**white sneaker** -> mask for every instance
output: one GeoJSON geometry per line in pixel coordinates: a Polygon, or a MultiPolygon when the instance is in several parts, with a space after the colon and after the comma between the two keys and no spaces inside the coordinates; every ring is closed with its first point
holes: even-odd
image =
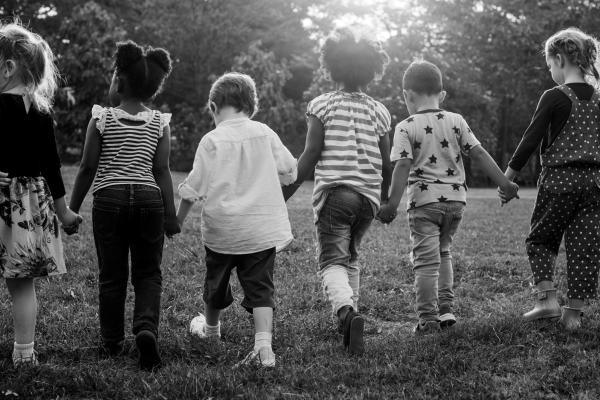
{"type": "Polygon", "coordinates": [[[206,355],[214,355],[219,353],[222,349],[222,343],[220,339],[220,333],[215,336],[207,336],[206,331],[206,320],[205,315],[201,314],[191,319],[189,330],[190,338],[190,342],[192,349],[203,353],[206,355]]]}
{"type": "Polygon", "coordinates": [[[275,367],[276,361],[275,354],[270,346],[265,346],[261,348],[257,352],[253,350],[241,361],[234,366],[234,368],[238,368],[242,366],[247,366],[258,365],[263,367],[270,368],[275,367]]]}

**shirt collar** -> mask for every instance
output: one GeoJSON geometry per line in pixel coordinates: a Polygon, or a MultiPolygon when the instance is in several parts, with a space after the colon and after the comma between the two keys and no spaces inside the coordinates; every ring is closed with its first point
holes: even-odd
{"type": "Polygon", "coordinates": [[[235,118],[229,119],[222,121],[218,124],[219,127],[224,126],[234,125],[239,123],[242,122],[247,121],[250,119],[247,117],[238,117],[240,118],[235,118]]]}
{"type": "Polygon", "coordinates": [[[437,108],[439,109],[427,109],[415,112],[415,114],[422,114],[434,112],[441,112],[445,110],[441,109],[437,108]]]}

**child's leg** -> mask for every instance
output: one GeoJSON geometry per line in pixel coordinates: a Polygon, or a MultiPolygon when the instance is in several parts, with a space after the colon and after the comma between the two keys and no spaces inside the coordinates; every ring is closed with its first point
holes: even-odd
{"type": "Polygon", "coordinates": [[[127,210],[128,193],[124,186],[116,186],[112,188],[102,189],[95,194],[92,213],[94,240],[97,253],[99,268],[99,312],[100,328],[103,344],[110,354],[118,354],[122,348],[124,337],[124,314],[129,272],[129,246],[127,210]]]}
{"type": "Polygon", "coordinates": [[[276,253],[274,248],[259,252],[238,256],[237,275],[244,292],[244,298],[241,305],[248,311],[252,312],[255,326],[255,342],[253,350],[248,357],[246,362],[257,356],[262,366],[271,367],[275,365],[275,355],[272,349],[272,332],[274,301],[273,273],[276,253]]]}
{"type": "Polygon", "coordinates": [[[37,311],[37,303],[34,283],[34,279],[6,279],[6,284],[12,299],[13,318],[14,324],[14,339],[13,362],[30,361],[35,362],[34,349],[34,340],[37,311]]]}
{"type": "Polygon", "coordinates": [[[222,254],[205,247],[206,256],[205,261],[207,270],[205,279],[203,297],[205,308],[206,325],[204,331],[206,337],[220,337],[220,315],[221,311],[229,306],[234,301],[229,281],[232,268],[237,266],[237,255],[222,254]]]}
{"type": "Polygon", "coordinates": [[[438,286],[440,263],[440,228],[444,213],[433,204],[420,207],[409,211],[409,217],[410,237],[412,245],[411,259],[415,273],[416,307],[417,316],[422,324],[428,321],[438,322],[437,302],[438,298],[438,286]]]}
{"type": "Polygon", "coordinates": [[[14,326],[14,334],[15,342],[19,344],[25,344],[32,343],[34,339],[37,311],[37,302],[35,288],[33,279],[6,279],[6,284],[12,299],[13,316],[14,326]]]}
{"type": "Polygon", "coordinates": [[[360,287],[360,267],[358,264],[358,250],[362,239],[368,230],[372,222],[372,206],[369,204],[364,204],[363,209],[360,215],[351,227],[351,236],[349,248],[350,254],[350,259],[347,268],[348,280],[353,293],[352,297],[353,307],[356,312],[358,312],[358,306],[360,287]]]}
{"type": "Polygon", "coordinates": [[[536,286],[537,295],[536,304],[533,309],[522,316],[528,321],[545,318],[554,318],[560,316],[560,307],[557,300],[553,283],[553,272],[555,259],[557,255],[562,237],[577,208],[572,206],[578,202],[576,195],[551,193],[542,185],[538,193],[531,221],[531,229],[526,241],[527,254],[536,286]]]}
{"type": "Polygon", "coordinates": [[[595,188],[586,198],[579,211],[572,219],[565,233],[565,245],[567,256],[568,304],[563,311],[561,321],[567,329],[574,329],[580,326],[581,310],[584,305],[584,300],[595,297],[598,279],[598,272],[600,261],[600,189],[595,188]]]}
{"type": "MultiPolygon", "coordinates": [[[[453,286],[453,272],[452,259],[450,250],[454,234],[456,233],[462,219],[463,214],[464,204],[457,202],[452,202],[447,204],[448,209],[443,218],[442,225],[440,231],[440,265],[438,283],[438,311],[440,316],[452,314],[454,297],[453,286]]],[[[454,323],[456,319],[449,319],[448,324],[454,323]]],[[[448,317],[454,318],[452,315],[448,317]]]]}

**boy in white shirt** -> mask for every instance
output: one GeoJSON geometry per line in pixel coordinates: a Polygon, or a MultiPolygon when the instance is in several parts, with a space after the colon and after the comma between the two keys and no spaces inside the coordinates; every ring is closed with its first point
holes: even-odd
{"type": "Polygon", "coordinates": [[[220,338],[219,312],[233,302],[229,280],[232,268],[237,267],[237,274],[244,292],[243,307],[253,314],[255,327],[255,347],[241,363],[259,362],[263,367],[275,366],[275,356],[271,348],[274,286],[273,271],[276,251],[286,246],[293,238],[281,186],[293,183],[297,176],[296,160],[282,143],[277,134],[264,124],[249,119],[256,113],[258,102],[254,80],[245,74],[229,73],[219,77],[210,90],[208,106],[217,127],[202,138],[197,150],[192,171],[178,189],[182,198],[177,214],[178,221],[182,225],[194,202],[200,200],[203,204],[201,230],[206,252],[206,274],[203,297],[205,304],[206,320],[201,317],[200,336],[206,338],[220,338]]]}

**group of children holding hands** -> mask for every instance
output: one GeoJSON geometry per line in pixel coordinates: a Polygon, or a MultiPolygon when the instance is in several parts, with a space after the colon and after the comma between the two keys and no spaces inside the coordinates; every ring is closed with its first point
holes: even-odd
{"type": "Polygon", "coordinates": [[[410,256],[415,276],[417,334],[435,332],[454,325],[453,271],[450,248],[463,216],[467,192],[463,157],[468,156],[497,186],[503,203],[517,197],[518,186],[512,181],[541,142],[542,172],[526,245],[536,287],[536,307],[524,315],[525,320],[559,318],[567,330],[579,328],[584,300],[595,296],[600,253],[600,94],[585,79],[598,77],[596,40],[574,27],[557,33],[545,42],[546,63],[557,86],[545,92],[505,174],[501,171],[460,115],[440,108],[445,95],[440,69],[428,61],[414,61],[405,72],[401,86],[410,116],[397,124],[390,144],[391,117],[386,107],[363,92],[368,84],[382,75],[389,60],[380,43],[359,36],[348,29],[339,29],[323,43],[320,62],[338,89],[310,100],[307,109],[308,128],[305,149],[297,161],[267,125],[252,120],[259,103],[253,78],[239,73],[226,73],[213,83],[207,103],[216,127],[201,138],[190,174],[179,187],[181,202],[176,212],[169,164],[171,115],[147,107],[172,70],[167,50],[140,46],[131,41],[117,44],[109,96],[112,107],[93,106],[81,163],[67,208],[50,112],[57,74],[51,49],[41,37],[15,23],[0,27],[0,271],[12,297],[15,339],[12,361],[16,365],[37,364],[34,341],[37,304],[33,278],[66,273],[59,222],[67,234],[76,233],[82,219],[77,212],[93,183],[92,223],[99,267],[99,318],[103,352],[113,357],[123,353],[125,300],[130,267],[135,299],[132,328],[142,370],[159,367],[158,329],[162,286],[161,265],[164,238],[178,234],[194,202],[202,203],[201,234],[205,249],[204,314],[193,319],[190,330],[194,341],[212,346],[220,341],[220,312],[233,302],[229,276],[235,267],[244,295],[242,306],[254,316],[255,346],[241,363],[272,367],[277,363],[271,344],[274,301],[273,274],[276,254],[293,240],[285,202],[314,170],[313,212],[318,246],[318,275],[349,354],[364,353],[364,318],[359,314],[360,268],[358,253],[360,242],[374,219],[389,224],[395,217],[405,188],[412,250],[410,256]],[[553,283],[553,266],[564,233],[567,255],[568,303],[561,311],[553,283]]]}

